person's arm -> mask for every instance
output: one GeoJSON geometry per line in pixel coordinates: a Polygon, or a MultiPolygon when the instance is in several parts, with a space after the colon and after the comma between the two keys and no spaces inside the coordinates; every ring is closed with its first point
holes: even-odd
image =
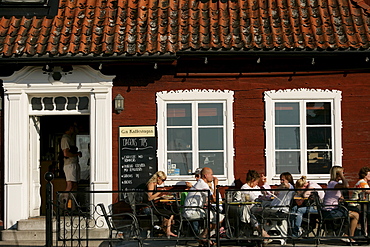
{"type": "Polygon", "coordinates": [[[162,192],[158,192],[154,193],[151,191],[155,190],[155,184],[153,183],[149,183],[147,186],[148,191],[147,195],[148,193],[148,200],[151,201],[159,197],[160,197],[161,193],[162,192]]]}
{"type": "Polygon", "coordinates": [[[370,194],[370,192],[369,188],[370,188],[368,184],[369,183],[365,183],[363,188],[364,188],[368,189],[363,191],[367,194],[370,194]]]}
{"type": "Polygon", "coordinates": [[[64,157],[82,157],[82,152],[72,153],[69,148],[67,148],[63,150],[63,153],[64,157]]]}
{"type": "Polygon", "coordinates": [[[344,177],[343,170],[342,170],[338,172],[338,174],[340,178],[341,181],[342,179],[342,183],[340,185],[339,183],[335,185],[334,189],[335,188],[349,188],[349,184],[346,178],[344,177]]]}
{"type": "Polygon", "coordinates": [[[219,181],[217,177],[213,177],[213,194],[211,196],[211,202],[215,203],[216,202],[216,198],[217,194],[216,191],[219,181]]]}
{"type": "Polygon", "coordinates": [[[261,176],[261,180],[263,184],[263,185],[260,187],[264,189],[264,191],[262,191],[262,194],[266,196],[270,196],[274,194],[271,191],[271,187],[268,183],[267,181],[267,177],[263,174],[261,176]]]}
{"type": "Polygon", "coordinates": [[[186,190],[190,189],[193,185],[191,185],[193,184],[189,182],[185,182],[186,186],[186,190]]]}

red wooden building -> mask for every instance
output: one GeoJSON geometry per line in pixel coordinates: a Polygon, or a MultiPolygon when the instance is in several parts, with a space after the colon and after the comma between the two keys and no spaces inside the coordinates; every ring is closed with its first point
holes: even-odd
{"type": "MultiPolygon", "coordinates": [[[[104,0],[0,0],[0,77],[2,81],[1,142],[1,210],[5,228],[11,227],[18,220],[43,214],[43,174],[50,169],[55,173],[55,188],[64,190],[64,179],[60,176],[58,162],[59,140],[65,123],[74,118],[80,125],[80,141],[90,159],[83,161],[84,180],[90,190],[116,190],[123,189],[120,150],[121,126],[155,126],[157,167],[168,174],[167,185],[180,184],[192,178],[191,172],[200,167],[211,166],[223,185],[239,185],[245,181],[245,173],[252,168],[266,174],[271,184],[279,183],[279,173],[290,171],[296,179],[303,175],[316,182],[325,183],[329,178],[328,171],[332,165],[343,165],[352,185],[356,182],[358,170],[370,162],[370,81],[370,34],[370,7],[365,0],[299,0],[295,1],[275,0],[153,0],[104,0]],[[124,98],[124,109],[115,109],[114,102],[118,94],[124,98]]],[[[91,200],[109,203],[111,198],[98,195],[91,200]]]]}

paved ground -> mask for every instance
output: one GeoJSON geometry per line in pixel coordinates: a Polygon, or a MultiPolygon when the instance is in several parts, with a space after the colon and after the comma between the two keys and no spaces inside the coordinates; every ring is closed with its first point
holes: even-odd
{"type": "MultiPolygon", "coordinates": [[[[144,241],[142,246],[145,247],[197,247],[198,243],[195,241],[190,241],[186,243],[182,241],[178,243],[176,241],[162,240],[156,240],[154,241],[144,241]]],[[[28,243],[25,241],[12,242],[4,241],[0,241],[0,247],[31,247],[45,247],[45,242],[34,243],[28,243]]],[[[92,247],[108,247],[110,243],[106,241],[102,242],[95,242],[89,241],[88,246],[85,242],[80,245],[76,242],[70,243],[70,242],[65,245],[61,244],[63,243],[54,244],[54,246],[79,246],[83,247],[87,246],[92,247]]],[[[315,242],[311,240],[305,240],[303,239],[293,243],[289,241],[285,246],[288,247],[312,247],[317,246],[315,242]]],[[[319,247],[329,247],[344,246],[348,246],[350,245],[337,240],[328,240],[322,241],[319,245],[319,247]]],[[[138,241],[121,241],[119,242],[114,242],[112,247],[139,247],[138,241]]],[[[240,243],[230,242],[222,242],[220,246],[231,247],[244,246],[246,247],[259,246],[245,241],[240,243]]],[[[272,247],[281,246],[280,242],[275,241],[267,245],[262,246],[264,247],[272,247]]],[[[355,246],[370,246],[367,242],[363,241],[362,242],[358,241],[358,243],[352,245],[355,246]]]]}
{"type": "MultiPolygon", "coordinates": [[[[180,247],[197,247],[198,243],[195,241],[190,241],[186,243],[182,241],[176,245],[176,241],[169,241],[160,240],[156,241],[145,241],[143,244],[144,247],[150,246],[151,247],[173,247],[175,246],[180,247]]],[[[310,247],[317,246],[315,242],[311,240],[300,240],[294,243],[288,241],[288,243],[284,246],[291,247],[289,246],[302,247],[310,247]]],[[[328,240],[322,241],[319,245],[319,247],[325,247],[344,246],[348,246],[350,245],[337,240],[328,240]]],[[[236,243],[234,242],[221,242],[221,246],[229,247],[244,246],[259,246],[254,244],[245,242],[236,243]]],[[[140,245],[136,242],[129,241],[131,242],[124,242],[116,243],[112,246],[117,247],[137,247],[140,245]]],[[[268,247],[272,246],[276,247],[281,245],[279,241],[274,241],[269,244],[264,246],[268,247]]],[[[363,242],[358,242],[352,246],[370,246],[370,244],[363,242]]],[[[104,242],[98,247],[104,247],[108,246],[108,243],[104,242]]]]}

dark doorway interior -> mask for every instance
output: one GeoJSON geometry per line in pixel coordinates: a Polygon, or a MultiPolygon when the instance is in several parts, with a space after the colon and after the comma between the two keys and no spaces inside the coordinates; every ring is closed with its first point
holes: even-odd
{"type": "Polygon", "coordinates": [[[65,177],[63,170],[63,156],[61,152],[60,143],[61,138],[64,133],[67,125],[67,128],[70,123],[76,123],[78,127],[78,133],[76,136],[76,144],[83,153],[83,157],[79,161],[81,169],[81,179],[79,183],[79,188],[84,190],[89,187],[89,177],[90,171],[89,167],[90,155],[89,151],[90,137],[90,120],[89,115],[55,115],[51,116],[40,116],[40,171],[41,193],[41,215],[45,215],[45,188],[46,182],[44,178],[45,173],[49,171],[54,174],[53,184],[54,196],[53,198],[56,198],[56,191],[64,191],[66,186],[65,177]]]}

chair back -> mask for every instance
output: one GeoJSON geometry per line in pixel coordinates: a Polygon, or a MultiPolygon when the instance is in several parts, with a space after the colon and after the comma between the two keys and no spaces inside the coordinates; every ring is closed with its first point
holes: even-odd
{"type": "Polygon", "coordinates": [[[318,192],[316,191],[312,191],[311,194],[312,199],[313,203],[317,210],[319,217],[320,221],[322,218],[322,214],[323,206],[321,200],[321,199],[318,192]]]}
{"type": "Polygon", "coordinates": [[[105,208],[104,204],[100,203],[100,204],[96,205],[101,208],[100,209],[107,224],[109,230],[112,231],[114,228],[115,230],[114,221],[113,223],[112,219],[110,215],[109,216],[105,208]]]}

